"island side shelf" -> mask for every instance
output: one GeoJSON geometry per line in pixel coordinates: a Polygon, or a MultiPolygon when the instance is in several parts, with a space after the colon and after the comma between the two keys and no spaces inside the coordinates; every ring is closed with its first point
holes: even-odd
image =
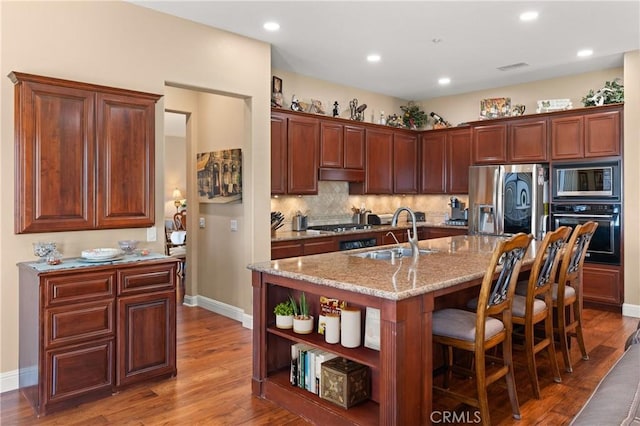
{"type": "Polygon", "coordinates": [[[314,422],[337,424],[382,424],[389,425],[412,424],[428,424],[428,416],[431,410],[431,337],[429,332],[434,299],[429,293],[400,300],[391,300],[369,294],[360,293],[259,271],[253,271],[254,329],[254,346],[252,389],[254,395],[270,400],[314,422]],[[302,335],[275,329],[273,307],[291,294],[295,296],[304,291],[311,304],[317,327],[317,303],[320,295],[347,301],[348,305],[362,307],[371,307],[380,309],[380,352],[362,347],[351,350],[340,345],[328,345],[318,334],[302,335]],[[335,353],[370,367],[372,375],[372,398],[361,405],[345,410],[306,391],[289,385],[290,347],[297,342],[303,342],[335,353]]]}

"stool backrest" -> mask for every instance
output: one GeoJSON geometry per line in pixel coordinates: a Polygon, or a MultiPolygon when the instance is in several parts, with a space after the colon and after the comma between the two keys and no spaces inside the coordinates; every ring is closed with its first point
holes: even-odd
{"type": "Polygon", "coordinates": [[[557,276],[557,268],[560,262],[562,255],[562,250],[565,246],[571,234],[572,229],[567,226],[563,226],[554,231],[547,233],[541,244],[532,268],[529,280],[529,286],[527,290],[527,295],[530,295],[532,300],[537,295],[546,291],[550,291],[551,285],[555,280],[557,276]]]}
{"type": "Polygon", "coordinates": [[[583,265],[590,242],[598,225],[597,222],[589,221],[583,224],[579,224],[575,227],[567,244],[561,262],[558,280],[558,306],[563,306],[565,290],[565,286],[570,285],[575,288],[577,294],[581,295],[581,282],[583,265]]]}

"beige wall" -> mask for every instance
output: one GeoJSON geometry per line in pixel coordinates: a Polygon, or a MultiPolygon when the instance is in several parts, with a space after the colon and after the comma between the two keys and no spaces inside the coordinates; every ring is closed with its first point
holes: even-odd
{"type": "MultiPolygon", "coordinates": [[[[164,190],[163,194],[164,206],[164,218],[172,218],[176,211],[173,196],[173,189],[178,188],[186,199],[187,178],[186,137],[172,136],[165,135],[165,143],[164,156],[165,160],[164,175],[164,190]]],[[[165,108],[167,104],[167,98],[165,93],[165,108]]]]}
{"type": "MultiPolygon", "coordinates": [[[[0,3],[0,60],[1,88],[0,117],[1,121],[0,178],[7,207],[12,205],[14,178],[13,150],[14,128],[13,86],[6,76],[11,70],[162,94],[166,92],[165,83],[239,95],[243,100],[244,199],[241,212],[234,212],[241,220],[245,247],[234,252],[240,256],[234,267],[241,268],[226,285],[239,289],[230,300],[245,310],[251,308],[251,283],[244,271],[247,263],[268,259],[270,235],[268,222],[270,182],[269,175],[269,152],[270,47],[266,44],[199,25],[122,2],[4,2],[0,3]]],[[[61,244],[65,256],[78,256],[81,250],[90,246],[114,246],[119,239],[146,239],[146,229],[130,229],[118,231],[99,231],[20,235],[14,234],[11,206],[0,212],[0,373],[13,373],[18,367],[18,310],[17,262],[34,260],[30,243],[48,238],[61,244]]],[[[163,250],[162,239],[164,200],[163,115],[166,99],[162,98],[156,108],[156,225],[159,237],[157,243],[146,243],[158,252],[163,250]]]]}

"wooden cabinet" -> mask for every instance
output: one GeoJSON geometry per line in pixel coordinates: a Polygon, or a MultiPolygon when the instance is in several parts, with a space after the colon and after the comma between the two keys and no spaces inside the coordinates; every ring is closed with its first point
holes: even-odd
{"type": "Polygon", "coordinates": [[[507,162],[507,126],[503,123],[498,124],[478,125],[472,128],[472,158],[474,164],[503,164],[507,162]]]}
{"type": "Polygon", "coordinates": [[[16,196],[15,233],[24,233],[153,226],[155,219],[154,189],[155,173],[154,167],[155,105],[160,96],[156,95],[14,72],[9,75],[15,84],[15,137],[16,167],[15,190],[16,196]]]}
{"type": "Polygon", "coordinates": [[[319,238],[314,238],[300,239],[281,241],[275,241],[271,243],[271,259],[274,260],[284,258],[332,252],[338,250],[338,241],[333,237],[321,237],[319,238]]]}
{"type": "Polygon", "coordinates": [[[426,132],[422,134],[421,155],[421,193],[428,194],[440,194],[445,193],[464,194],[468,193],[468,171],[471,161],[471,142],[469,129],[448,129],[426,132]]]}
{"type": "Polygon", "coordinates": [[[394,181],[393,174],[393,144],[394,134],[393,130],[384,128],[367,128],[365,134],[365,179],[363,183],[350,183],[350,193],[355,194],[392,194],[394,181]]]}
{"type": "Polygon", "coordinates": [[[418,193],[418,155],[419,149],[417,133],[404,133],[396,132],[393,137],[393,194],[414,194],[418,193]]]}
{"type": "Polygon", "coordinates": [[[623,293],[624,287],[621,280],[621,267],[616,265],[609,265],[589,263],[585,263],[583,269],[583,298],[585,302],[601,306],[602,305],[619,309],[624,301],[623,293]]]}
{"type": "Polygon", "coordinates": [[[509,135],[507,151],[508,155],[508,161],[512,163],[525,163],[548,162],[548,156],[547,149],[548,143],[547,118],[535,118],[533,119],[525,119],[512,122],[508,124],[509,135]]]}
{"type": "Polygon", "coordinates": [[[319,120],[315,118],[272,112],[271,119],[271,194],[276,195],[317,195],[319,142],[319,120]]]}
{"type": "Polygon", "coordinates": [[[427,239],[433,239],[438,238],[449,237],[459,235],[468,235],[468,229],[464,228],[459,229],[453,228],[427,227],[427,239]]]}
{"type": "Polygon", "coordinates": [[[472,148],[474,164],[498,164],[548,162],[547,145],[548,147],[547,124],[546,117],[530,119],[520,119],[512,121],[507,121],[486,125],[480,124],[473,127],[472,148]]]}
{"type": "Polygon", "coordinates": [[[559,116],[550,118],[551,132],[551,160],[558,160],[592,158],[621,155],[622,133],[622,106],[614,105],[585,110],[577,114],[563,114],[559,116]]]}
{"type": "Polygon", "coordinates": [[[393,230],[381,233],[379,236],[379,241],[380,241],[379,245],[386,245],[398,243],[403,243],[408,241],[407,229],[401,229],[397,230],[393,230]],[[392,235],[389,234],[394,234],[392,235]]]}
{"type": "Polygon", "coordinates": [[[143,380],[176,374],[175,350],[176,294],[175,288],[176,262],[173,258],[147,261],[127,262],[117,265],[90,265],[78,268],[38,270],[29,263],[19,263],[20,337],[19,365],[21,390],[39,416],[85,401],[110,395],[123,386],[143,380]]]}
{"type": "Polygon", "coordinates": [[[355,125],[344,125],[335,121],[320,120],[320,159],[319,178],[322,180],[337,180],[353,182],[362,182],[364,178],[364,173],[365,131],[364,127],[355,125]]]}

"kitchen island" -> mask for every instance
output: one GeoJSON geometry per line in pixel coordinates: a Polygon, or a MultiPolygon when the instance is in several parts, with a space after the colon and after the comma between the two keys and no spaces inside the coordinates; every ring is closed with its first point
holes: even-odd
{"type": "MultiPolygon", "coordinates": [[[[381,249],[367,249],[291,258],[248,265],[253,272],[253,302],[254,340],[252,390],[253,394],[270,400],[317,423],[330,424],[382,424],[386,425],[429,424],[432,402],[432,365],[431,315],[443,297],[479,286],[499,237],[466,235],[420,241],[419,249],[429,251],[414,262],[412,258],[373,259],[357,256],[362,252],[381,249]],[[325,343],[320,334],[302,335],[275,328],[273,310],[276,304],[303,291],[311,303],[311,314],[318,318],[320,296],[341,299],[365,312],[366,307],[380,309],[380,351],[362,347],[351,349],[325,343]],[[369,367],[372,383],[370,400],[346,410],[289,383],[289,369],[291,362],[291,345],[299,342],[334,353],[369,367]]],[[[523,270],[530,268],[535,256],[535,240],[524,259],[523,270]]]]}

